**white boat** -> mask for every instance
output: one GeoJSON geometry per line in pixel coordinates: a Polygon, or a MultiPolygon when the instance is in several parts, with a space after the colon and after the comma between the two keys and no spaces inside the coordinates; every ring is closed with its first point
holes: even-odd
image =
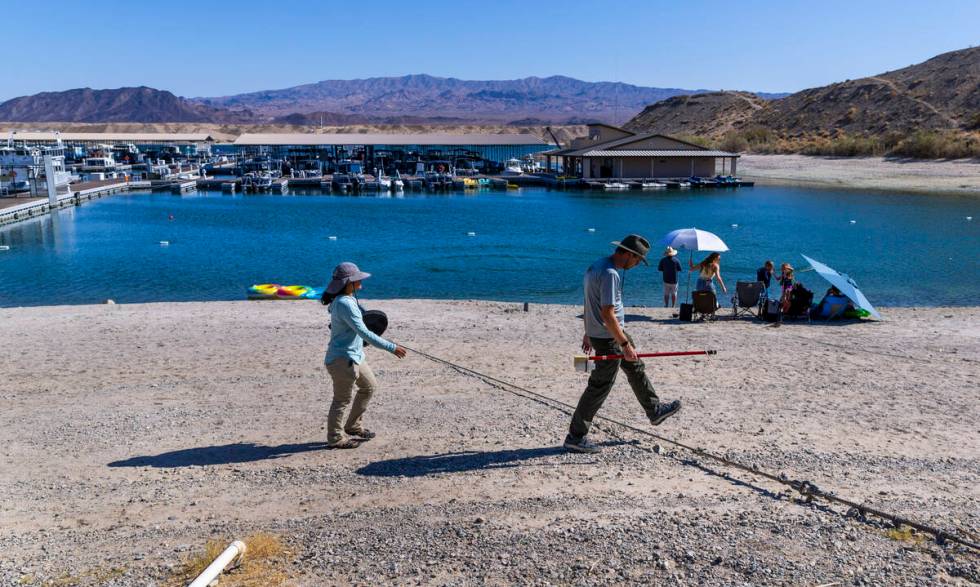
{"type": "Polygon", "coordinates": [[[379,190],[383,192],[387,192],[391,190],[393,186],[393,182],[391,178],[385,176],[383,169],[376,169],[375,172],[379,186],[379,190]]]}
{"type": "Polygon", "coordinates": [[[681,188],[690,188],[692,184],[688,181],[681,181],[679,182],[678,183],[678,187],[681,188]]]}
{"type": "Polygon", "coordinates": [[[64,152],[63,147],[41,147],[13,146],[12,141],[8,141],[8,145],[0,148],[0,186],[6,187],[10,191],[21,191],[25,190],[36,191],[44,189],[46,170],[45,157],[50,155],[55,176],[55,183],[57,187],[67,186],[73,178],[70,172],[65,169],[64,152]]]}
{"type": "Polygon", "coordinates": [[[518,159],[508,159],[505,163],[505,167],[502,175],[507,176],[514,176],[523,175],[524,171],[522,166],[522,162],[518,159]]]}
{"type": "Polygon", "coordinates": [[[641,182],[641,188],[645,190],[650,189],[663,189],[668,186],[664,183],[652,181],[652,182],[649,181],[645,182],[641,182]]]}
{"type": "Polygon", "coordinates": [[[109,156],[94,156],[85,158],[81,167],[80,166],[81,171],[90,172],[107,172],[115,170],[116,166],[115,160],[109,156]]]}
{"type": "Polygon", "coordinates": [[[621,182],[609,182],[604,184],[604,190],[608,191],[625,190],[629,190],[629,185],[621,182]]]}
{"type": "Polygon", "coordinates": [[[396,174],[392,180],[392,188],[396,191],[404,191],[404,183],[400,176],[400,172],[396,170],[396,174]]]}

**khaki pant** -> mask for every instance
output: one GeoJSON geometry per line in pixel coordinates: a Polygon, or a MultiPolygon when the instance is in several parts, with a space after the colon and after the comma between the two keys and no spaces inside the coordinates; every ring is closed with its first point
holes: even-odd
{"type": "Polygon", "coordinates": [[[377,381],[366,361],[360,364],[354,364],[345,358],[338,358],[326,366],[333,382],[333,397],[328,416],[328,444],[334,444],[345,439],[344,433],[355,434],[362,431],[361,419],[374,392],[377,388],[377,381]],[[353,403],[346,424],[341,427],[344,414],[352,401],[353,395],[353,403]],[[352,390],[357,386],[357,392],[355,397],[352,390]]]}

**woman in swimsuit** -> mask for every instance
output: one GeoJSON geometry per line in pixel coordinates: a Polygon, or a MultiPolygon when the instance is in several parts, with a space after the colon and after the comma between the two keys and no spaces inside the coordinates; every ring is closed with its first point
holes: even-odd
{"type": "Polygon", "coordinates": [[[713,282],[716,278],[721,287],[723,292],[727,294],[727,288],[722,279],[720,272],[720,253],[714,251],[698,264],[693,264],[689,259],[689,264],[691,271],[698,269],[698,276],[695,287],[695,291],[709,291],[716,293],[715,287],[713,282]]]}

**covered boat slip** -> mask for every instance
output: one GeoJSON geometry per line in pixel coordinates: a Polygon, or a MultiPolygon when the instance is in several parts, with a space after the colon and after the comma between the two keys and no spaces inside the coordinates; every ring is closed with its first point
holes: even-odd
{"type": "Polygon", "coordinates": [[[452,161],[457,158],[481,159],[501,164],[509,159],[520,159],[547,150],[549,145],[536,136],[529,134],[459,134],[437,133],[414,134],[358,133],[298,133],[294,134],[243,134],[230,145],[239,152],[267,154],[272,157],[287,159],[301,158],[337,159],[363,153],[366,167],[370,169],[377,159],[406,158],[417,156],[424,159],[444,158],[452,161]]]}
{"type": "Polygon", "coordinates": [[[712,177],[718,173],[736,175],[738,154],[725,151],[715,150],[660,134],[649,134],[639,135],[627,130],[602,124],[589,125],[589,136],[574,139],[569,148],[544,152],[548,169],[553,167],[552,159],[560,163],[566,175],[576,175],[584,179],[626,179],[712,177]]]}

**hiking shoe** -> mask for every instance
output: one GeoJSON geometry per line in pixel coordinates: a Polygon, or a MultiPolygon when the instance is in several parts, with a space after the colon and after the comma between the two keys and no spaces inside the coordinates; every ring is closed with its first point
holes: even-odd
{"type": "Polygon", "coordinates": [[[358,442],[365,442],[370,440],[376,437],[376,433],[372,431],[366,429],[362,429],[359,431],[347,431],[348,435],[355,438],[358,442]]]}
{"type": "Polygon", "coordinates": [[[657,408],[655,417],[651,418],[651,423],[656,426],[660,424],[671,416],[680,411],[681,407],[681,403],[678,399],[667,403],[660,403],[657,408]]]}
{"type": "Polygon", "coordinates": [[[585,437],[577,439],[570,435],[567,435],[563,445],[564,448],[570,451],[582,453],[593,454],[600,452],[600,447],[591,442],[585,437]]]}
{"type": "Polygon", "coordinates": [[[360,442],[356,440],[348,438],[337,442],[328,444],[327,449],[354,449],[360,446],[360,442]]]}

